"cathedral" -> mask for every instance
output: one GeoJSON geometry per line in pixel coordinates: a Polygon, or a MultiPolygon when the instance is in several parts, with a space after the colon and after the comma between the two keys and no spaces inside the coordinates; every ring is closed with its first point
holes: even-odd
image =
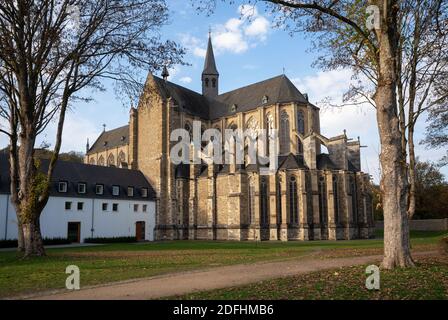
{"type": "Polygon", "coordinates": [[[137,108],[131,108],[128,125],[108,131],[104,130],[92,146],[87,145],[85,163],[93,165],[119,167],[125,169],[141,171],[151,184],[156,194],[156,218],[154,234],[157,240],[187,239],[192,240],[313,240],[365,239],[373,236],[374,228],[372,200],[369,175],[361,171],[360,139],[348,139],[345,131],[339,136],[328,138],[321,133],[319,109],[309,101],[307,94],[302,94],[286,76],[282,75],[224,93],[219,92],[219,77],[210,36],[202,76],[202,94],[168,81],[168,74],[165,67],[162,78],[149,74],[137,108]],[[278,130],[278,151],[276,172],[270,175],[259,174],[261,165],[227,163],[223,165],[203,164],[173,164],[171,150],[176,142],[170,141],[170,132],[181,127],[191,132],[195,121],[200,121],[204,129],[213,128],[223,132],[227,129],[249,129],[278,130]]]}

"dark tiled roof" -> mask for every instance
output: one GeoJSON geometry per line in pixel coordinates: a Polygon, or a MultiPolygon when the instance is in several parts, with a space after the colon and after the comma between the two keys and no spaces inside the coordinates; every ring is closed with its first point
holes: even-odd
{"type": "MultiPolygon", "coordinates": [[[[155,198],[155,193],[152,187],[144,176],[141,171],[110,167],[98,166],[79,163],[74,162],[58,161],[52,179],[51,196],[61,196],[87,198],[104,198],[146,200],[155,198]],[[67,193],[58,193],[58,181],[68,181],[68,189],[67,193]],[[77,187],[78,183],[87,183],[87,190],[86,194],[81,194],[77,193],[77,187]],[[104,184],[104,195],[96,195],[95,189],[96,184],[104,184]],[[120,196],[112,196],[112,186],[120,185],[120,196]],[[127,196],[127,188],[131,186],[134,187],[134,195],[132,198],[127,196]],[[143,198],[141,192],[141,188],[148,188],[148,198],[143,198]]],[[[1,154],[0,159],[0,193],[9,193],[9,162],[7,156],[1,154]]],[[[44,173],[48,167],[49,160],[43,160],[41,167],[44,173]]]]}
{"type": "Polygon", "coordinates": [[[298,169],[305,169],[307,168],[305,164],[304,163],[303,157],[298,155],[288,154],[290,155],[284,156],[279,156],[278,158],[279,170],[298,169]]]}
{"type": "Polygon", "coordinates": [[[318,155],[317,156],[317,169],[322,170],[333,170],[337,169],[336,165],[333,163],[328,154],[320,154],[318,155]]]}
{"type": "Polygon", "coordinates": [[[267,105],[282,103],[296,102],[301,103],[308,104],[308,102],[302,94],[284,74],[276,77],[253,84],[225,93],[220,95],[215,99],[219,100],[210,109],[210,118],[214,119],[232,114],[231,109],[232,104],[237,106],[236,112],[245,112],[256,108],[262,105],[262,100],[265,95],[268,99],[267,105]]]}
{"type": "Polygon", "coordinates": [[[129,125],[127,125],[122,127],[107,131],[102,132],[102,133],[95,142],[89,150],[88,153],[95,153],[100,152],[106,149],[129,144],[129,125]]]}
{"type": "Polygon", "coordinates": [[[166,98],[170,97],[174,99],[180,110],[195,116],[205,119],[209,119],[209,103],[207,99],[202,95],[194,91],[188,89],[181,86],[168,81],[166,81],[154,75],[153,77],[163,97],[166,98]]]}

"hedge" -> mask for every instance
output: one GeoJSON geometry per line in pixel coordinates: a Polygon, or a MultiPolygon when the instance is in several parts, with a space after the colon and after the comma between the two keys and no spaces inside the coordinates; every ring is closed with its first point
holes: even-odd
{"type": "MultiPolygon", "coordinates": [[[[66,238],[44,238],[43,241],[44,245],[61,245],[70,244],[71,242],[66,238]]],[[[14,248],[18,246],[18,242],[16,238],[15,240],[0,240],[0,248],[14,248]]]]}
{"type": "Polygon", "coordinates": [[[88,238],[84,239],[84,242],[87,243],[96,243],[100,244],[113,243],[130,243],[137,242],[137,241],[136,237],[108,237],[110,238],[102,237],[98,237],[96,238],[88,238]]]}

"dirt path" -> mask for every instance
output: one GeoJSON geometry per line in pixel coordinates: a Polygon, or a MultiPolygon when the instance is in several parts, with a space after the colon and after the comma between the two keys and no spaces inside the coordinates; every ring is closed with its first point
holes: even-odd
{"type": "MultiPolygon", "coordinates": [[[[379,263],[382,256],[376,255],[374,256],[366,256],[342,258],[293,260],[278,262],[270,262],[220,267],[208,270],[203,270],[170,274],[100,286],[86,288],[78,291],[60,292],[35,297],[31,299],[48,300],[73,300],[84,299],[89,300],[104,299],[152,299],[176,295],[180,295],[193,292],[223,288],[247,284],[264,280],[306,273],[315,271],[371,263],[379,263]]],[[[414,256],[434,254],[438,252],[414,253],[414,256]]]]}

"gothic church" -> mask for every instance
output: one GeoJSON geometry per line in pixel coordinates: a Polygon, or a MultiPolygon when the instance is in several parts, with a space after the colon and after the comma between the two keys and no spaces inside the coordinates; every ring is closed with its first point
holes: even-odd
{"type": "Polygon", "coordinates": [[[169,239],[212,240],[286,240],[351,239],[372,237],[374,230],[372,199],[369,175],[361,172],[360,141],[348,139],[345,133],[328,139],[320,131],[319,108],[310,103],[306,94],[302,94],[286,76],[282,75],[225,93],[219,93],[219,74],[216,66],[211,39],[209,38],[202,79],[202,94],[193,91],[168,81],[166,68],[161,78],[149,74],[137,108],[131,108],[129,125],[103,132],[92,146],[87,146],[85,162],[92,165],[111,166],[140,170],[153,186],[157,197],[155,238],[159,240],[169,239]],[[215,128],[222,132],[227,128],[278,130],[278,171],[273,175],[260,175],[259,165],[236,165],[232,163],[223,165],[172,164],[170,150],[176,142],[170,142],[170,134],[174,129],[183,128],[191,131],[193,121],[201,121],[204,128],[215,128]]]}

